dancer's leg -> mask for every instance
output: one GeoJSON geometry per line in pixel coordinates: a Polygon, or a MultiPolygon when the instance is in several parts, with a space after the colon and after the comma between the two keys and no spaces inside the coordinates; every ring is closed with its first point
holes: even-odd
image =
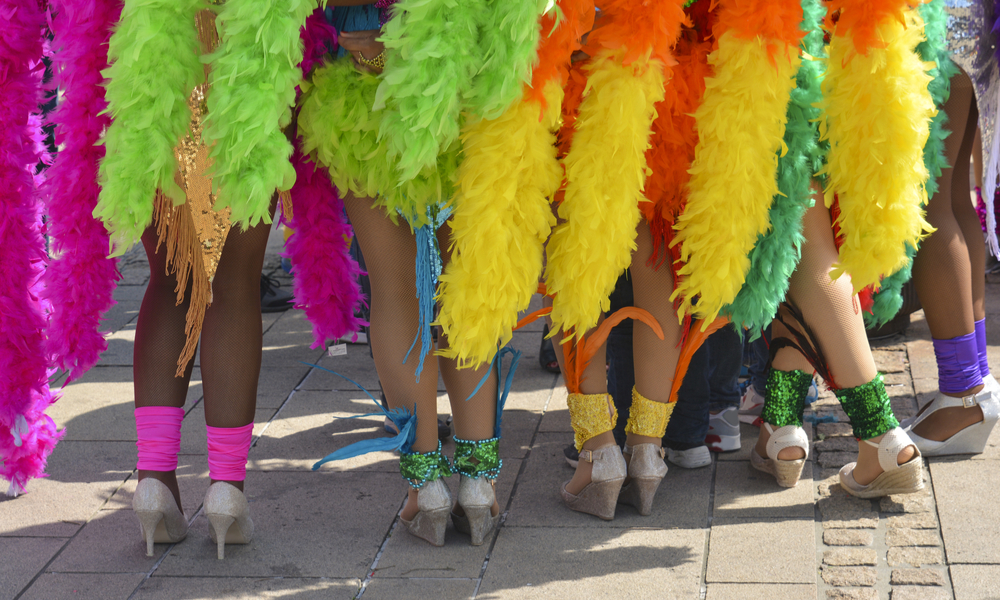
{"type": "MultiPolygon", "coordinates": [[[[133,366],[135,405],[137,409],[148,407],[183,407],[194,361],[188,365],[183,377],[175,377],[177,362],[187,339],[184,331],[191,289],[186,290],[183,304],[177,305],[177,279],[166,273],[166,249],[162,245],[157,252],[158,237],[155,226],[147,229],[141,237],[150,267],[150,279],[141,305],[136,329],[133,366]]],[[[175,471],[140,470],[138,474],[139,481],[151,476],[167,485],[180,507],[180,498],[175,471]]],[[[139,431],[140,444],[144,442],[144,433],[139,431]]],[[[147,440],[155,445],[158,440],[147,440]]]]}
{"type": "Polygon", "coordinates": [[[229,233],[212,283],[213,301],[206,312],[203,326],[200,362],[204,386],[206,423],[209,428],[209,456],[210,470],[214,469],[213,484],[218,477],[242,490],[246,461],[255,410],[262,351],[262,327],[260,315],[260,277],[270,228],[269,224],[261,223],[245,231],[236,225],[229,233]]]}
{"type": "MultiPolygon", "coordinates": [[[[951,79],[951,95],[944,107],[952,132],[945,142],[945,156],[951,167],[942,170],[938,193],[929,200],[926,217],[936,231],[923,241],[914,262],[914,280],[935,345],[939,370],[939,385],[943,394],[960,397],[981,391],[980,379],[961,378],[953,383],[950,371],[978,363],[978,349],[975,343],[976,322],[985,318],[985,247],[979,221],[970,200],[969,185],[969,165],[976,131],[977,115],[971,81],[962,71],[951,79]]],[[[941,442],[968,426],[984,419],[981,408],[977,406],[969,410],[961,406],[940,409],[915,426],[914,433],[927,439],[941,442]]]]}
{"type": "MultiPolygon", "coordinates": [[[[647,263],[653,251],[652,237],[647,223],[641,220],[637,229],[637,248],[633,255],[631,267],[635,306],[649,312],[663,328],[664,339],[660,340],[650,328],[643,324],[633,324],[633,352],[635,368],[635,400],[652,409],[663,409],[652,403],[664,404],[669,400],[674,373],[680,352],[681,329],[672,303],[668,300],[673,290],[673,274],[665,263],[657,268],[647,263]]],[[[630,421],[633,425],[627,429],[627,445],[632,446],[640,444],[653,444],[660,447],[663,431],[657,433],[635,426],[636,405],[632,404],[630,421]]]]}
{"type": "MultiPolygon", "coordinates": [[[[415,269],[416,245],[414,235],[405,223],[394,224],[381,208],[374,208],[372,199],[347,193],[344,202],[354,231],[365,257],[372,288],[370,342],[378,374],[390,408],[404,407],[417,416],[415,441],[411,451],[419,453],[434,452],[438,447],[436,402],[438,373],[437,362],[429,356],[418,383],[415,376],[416,360],[413,354],[405,365],[403,360],[418,331],[419,321],[415,269]]],[[[418,511],[416,490],[410,487],[408,503],[401,514],[404,519],[411,520],[418,511]]]]}
{"type": "MultiPolygon", "coordinates": [[[[835,281],[830,279],[829,273],[839,257],[833,239],[829,210],[824,207],[821,198],[817,197],[815,206],[806,211],[803,223],[805,238],[800,262],[790,281],[788,299],[802,311],[803,317],[815,336],[813,341],[826,359],[832,376],[840,388],[845,390],[857,388],[870,383],[876,378],[877,370],[867,340],[862,313],[848,276],[844,275],[835,281]]],[[[860,485],[867,485],[882,472],[875,447],[859,441],[859,459],[853,476],[860,485]]],[[[783,371],[792,367],[811,373],[811,369],[802,364],[803,359],[794,357],[797,352],[789,348],[782,348],[775,357],[774,368],[783,371]]],[[[896,458],[901,465],[910,460],[916,450],[908,445],[896,458]]],[[[758,446],[758,453],[765,446],[768,437],[766,428],[762,428],[758,446]]],[[[773,340],[788,334],[775,327],[773,331],[773,340]]],[[[881,434],[870,438],[876,445],[881,439],[881,434]]]]}

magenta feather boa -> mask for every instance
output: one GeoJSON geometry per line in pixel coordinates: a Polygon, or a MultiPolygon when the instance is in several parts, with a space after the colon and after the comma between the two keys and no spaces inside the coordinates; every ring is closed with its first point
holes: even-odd
{"type": "Polygon", "coordinates": [[[293,291],[297,307],[303,308],[313,327],[314,341],[312,348],[322,347],[327,340],[335,340],[347,334],[354,333],[367,324],[354,313],[364,300],[357,280],[361,270],[348,253],[352,231],[345,218],[343,203],[332,184],[325,168],[318,167],[297,149],[291,159],[296,171],[296,181],[292,189],[293,211],[291,226],[294,232],[286,243],[286,256],[292,261],[293,291]]]}
{"type": "Polygon", "coordinates": [[[56,142],[61,148],[52,167],[48,171],[42,197],[46,200],[52,259],[43,278],[45,298],[52,306],[47,334],[47,351],[54,365],[69,371],[67,383],[77,378],[94,365],[107,346],[106,338],[99,331],[101,317],[115,304],[113,294],[119,275],[115,259],[107,258],[109,236],[103,224],[92,215],[99,195],[98,166],[105,153],[104,145],[98,145],[101,134],[111,123],[110,114],[100,114],[107,108],[101,71],[108,67],[108,40],[121,12],[121,3],[114,0],[49,0],[52,15],[54,84],[62,91],[62,102],[50,120],[56,125],[56,142]]]}
{"type": "Polygon", "coordinates": [[[0,339],[0,476],[10,481],[9,496],[23,492],[29,479],[43,476],[47,458],[61,435],[45,411],[54,400],[48,385],[48,370],[43,347],[44,314],[39,292],[39,280],[46,260],[37,191],[39,179],[33,175],[44,155],[38,111],[42,75],[43,33],[45,18],[37,0],[0,0],[0,104],[0,216],[0,339]]]}
{"type": "MultiPolygon", "coordinates": [[[[327,342],[358,331],[368,323],[356,317],[356,310],[364,300],[358,281],[360,269],[349,253],[352,231],[345,218],[343,203],[331,182],[325,168],[320,168],[302,154],[297,144],[291,160],[296,172],[296,182],[290,191],[293,207],[293,215],[289,226],[294,232],[287,241],[285,255],[292,263],[293,291],[297,307],[304,309],[313,327],[314,349],[322,346],[327,342]]],[[[314,67],[337,47],[337,32],[327,22],[322,9],[316,9],[300,32],[305,47],[301,66],[303,77],[308,77],[314,67]]]]}

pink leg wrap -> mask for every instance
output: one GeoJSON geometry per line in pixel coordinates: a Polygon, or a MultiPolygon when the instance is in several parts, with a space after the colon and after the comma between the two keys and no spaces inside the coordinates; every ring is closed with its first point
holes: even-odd
{"type": "Polygon", "coordinates": [[[218,481],[245,481],[247,457],[252,438],[253,422],[244,426],[233,428],[221,428],[206,426],[207,438],[208,461],[211,479],[218,481]]]}
{"type": "Polygon", "coordinates": [[[135,408],[138,456],[137,465],[138,470],[162,471],[167,472],[176,470],[181,437],[181,425],[185,413],[183,408],[173,407],[151,406],[135,408]]]}

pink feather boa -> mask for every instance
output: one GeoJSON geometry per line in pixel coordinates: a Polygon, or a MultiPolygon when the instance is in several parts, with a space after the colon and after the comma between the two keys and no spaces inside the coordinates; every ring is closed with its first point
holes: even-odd
{"type": "Polygon", "coordinates": [[[326,21],[325,9],[319,8],[307,18],[306,25],[301,29],[300,36],[304,44],[303,58],[300,64],[303,73],[303,77],[307,77],[315,66],[323,61],[323,57],[327,54],[337,50],[337,34],[336,29],[326,21]]]}
{"type": "Polygon", "coordinates": [[[43,347],[44,314],[39,292],[39,281],[46,259],[36,190],[41,179],[33,175],[44,155],[38,110],[42,74],[43,32],[45,18],[37,0],[0,0],[0,99],[0,183],[0,275],[3,279],[0,289],[0,475],[11,482],[7,495],[16,495],[24,490],[29,479],[43,476],[47,458],[60,436],[53,421],[44,412],[54,400],[48,385],[48,370],[43,347]]]}
{"type": "Polygon", "coordinates": [[[313,327],[314,339],[313,348],[322,347],[327,340],[335,340],[347,334],[356,332],[367,323],[355,316],[355,311],[364,300],[357,280],[361,270],[348,253],[352,232],[344,215],[343,203],[332,184],[325,168],[319,168],[297,149],[291,158],[296,171],[296,181],[291,191],[293,202],[292,228],[294,232],[286,243],[286,255],[292,261],[293,291],[297,307],[303,308],[313,327]]]}
{"type": "Polygon", "coordinates": [[[107,108],[101,71],[108,67],[108,40],[121,12],[121,2],[114,0],[50,0],[52,15],[54,84],[62,90],[62,102],[50,120],[56,125],[56,142],[61,148],[52,167],[47,172],[47,181],[43,189],[43,198],[47,205],[48,227],[53,258],[43,277],[44,293],[52,308],[47,333],[46,349],[54,365],[69,371],[67,383],[79,377],[96,363],[108,344],[99,329],[101,317],[115,304],[113,294],[119,277],[115,259],[108,258],[109,236],[102,223],[92,215],[98,199],[98,166],[105,153],[104,145],[98,145],[101,134],[111,123],[110,114],[100,114],[107,108]]]}

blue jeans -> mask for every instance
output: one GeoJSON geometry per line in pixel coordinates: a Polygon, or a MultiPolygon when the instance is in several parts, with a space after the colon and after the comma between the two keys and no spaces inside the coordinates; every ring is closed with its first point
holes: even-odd
{"type": "Polygon", "coordinates": [[[771,328],[770,324],[757,339],[747,344],[747,351],[748,369],[752,385],[755,391],[762,396],[764,395],[767,377],[767,365],[769,357],[769,341],[771,338],[771,328]]]}

